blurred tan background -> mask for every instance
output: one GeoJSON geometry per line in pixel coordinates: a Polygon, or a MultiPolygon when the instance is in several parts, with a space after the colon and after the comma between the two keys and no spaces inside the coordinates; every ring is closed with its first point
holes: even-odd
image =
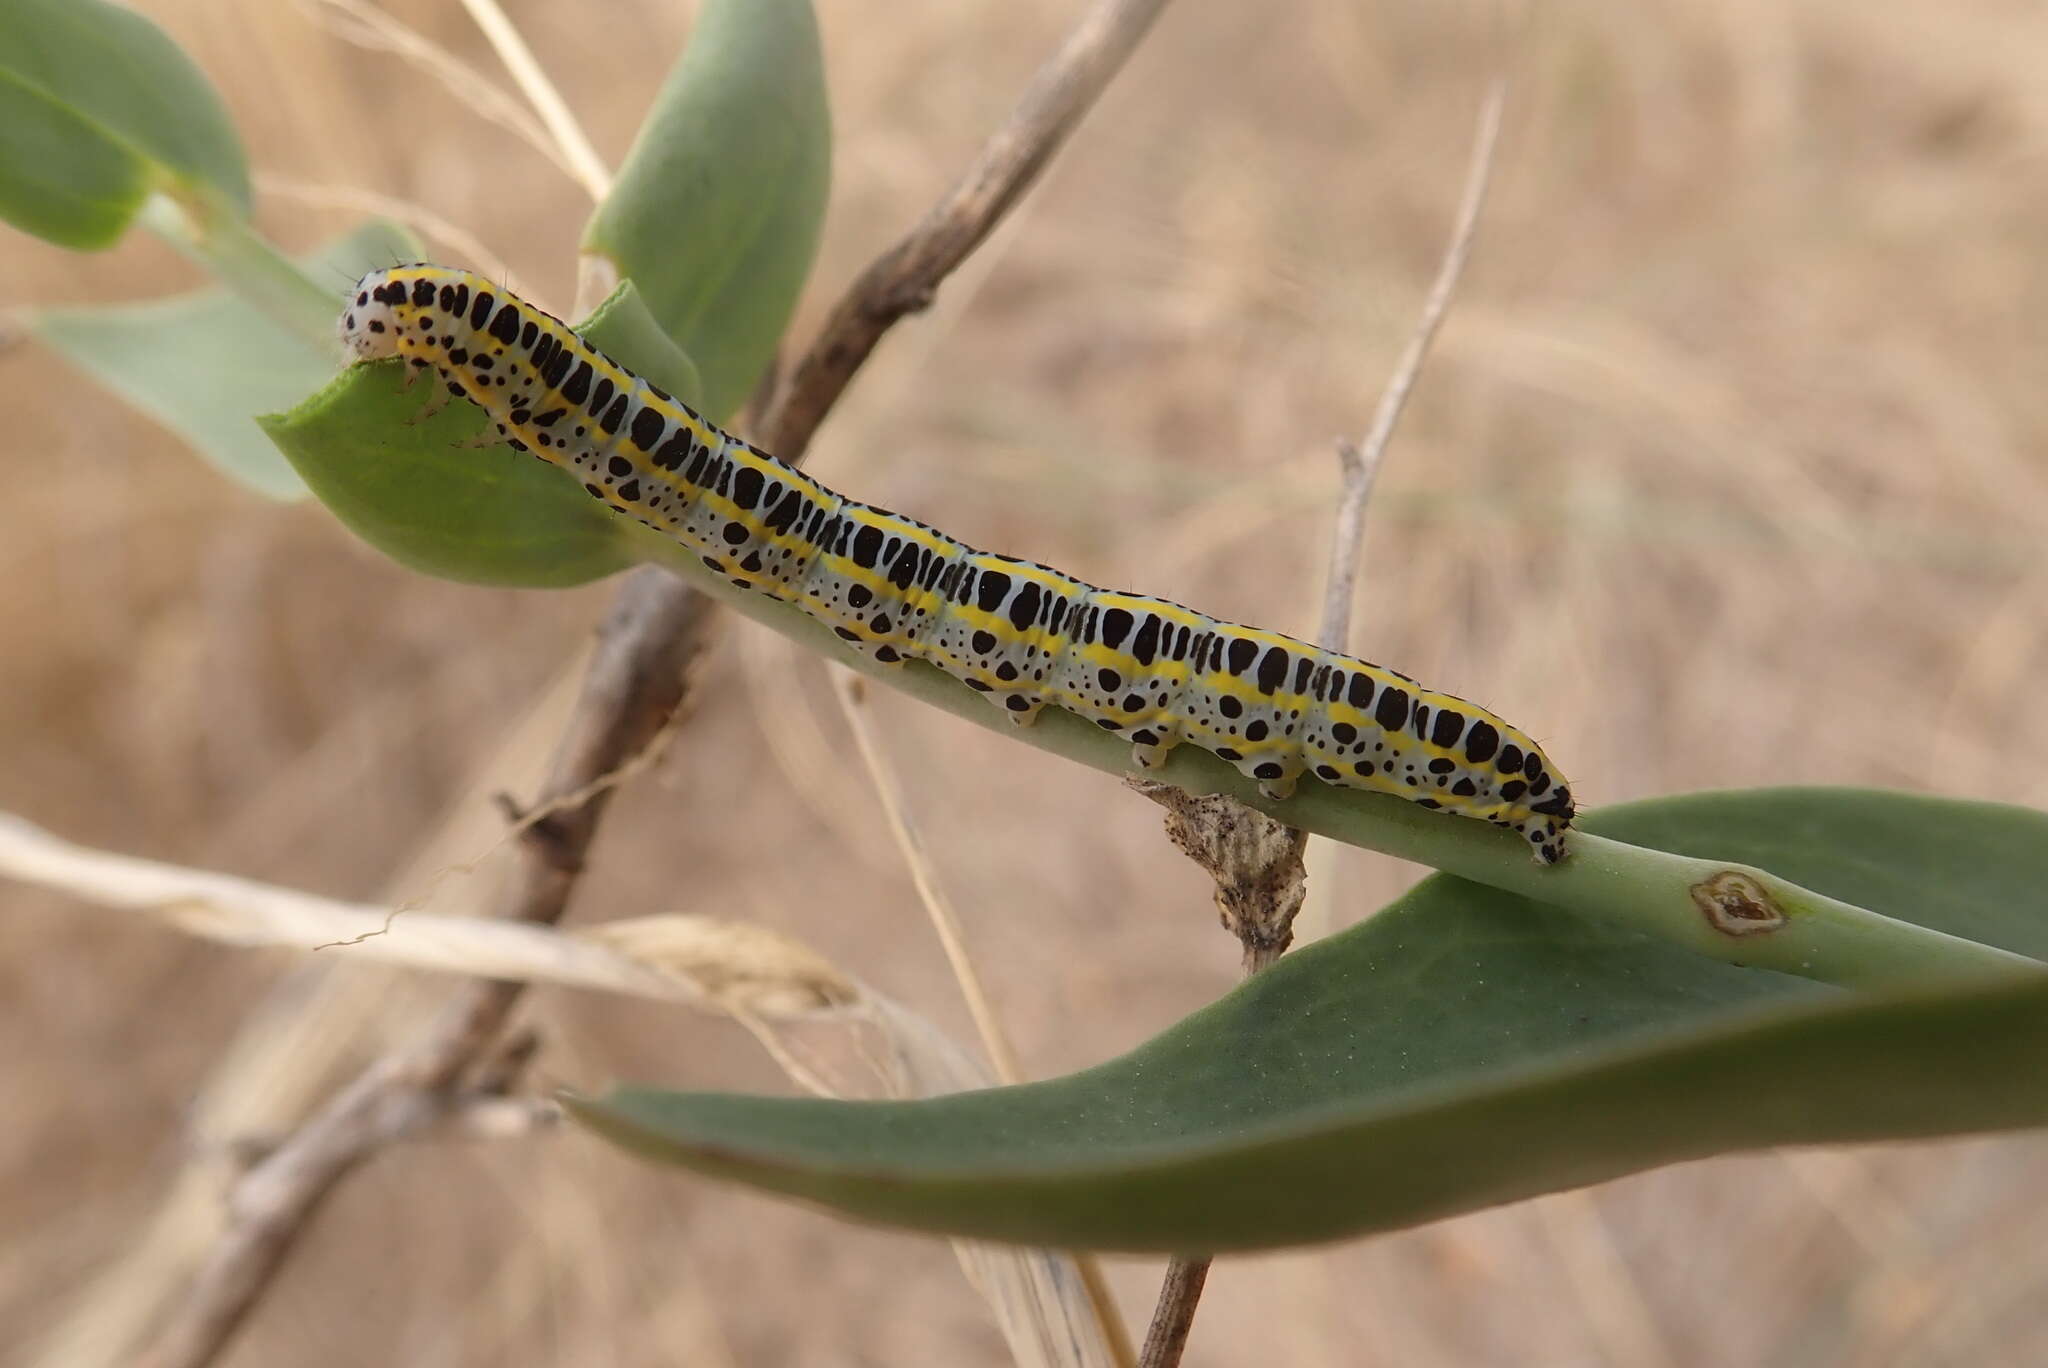
{"type": "MultiPolygon", "coordinates": [[[[1704,786],[1841,781],[2042,803],[2043,535],[2048,529],[2048,274],[2048,13],[2031,4],[1563,4],[1527,15],[1494,190],[1470,273],[1382,478],[1370,519],[1354,648],[1494,707],[1539,734],[1591,804],[1704,786]]],[[[1295,633],[1313,633],[1336,476],[1331,440],[1363,429],[1437,262],[1494,52],[1489,4],[1183,1],[1166,18],[1017,218],[876,359],[816,443],[817,473],[981,543],[1295,633]]],[[[433,583],[378,559],[319,509],[260,503],[50,357],[26,345],[0,355],[8,491],[0,516],[0,804],[77,840],[367,900],[410,891],[489,844],[492,816],[470,787],[587,636],[609,590],[527,593],[433,583]],[[455,814],[471,824],[436,854],[421,846],[455,814]]],[[[2048,1258],[2038,1234],[2048,1147],[2014,1139],[1707,1162],[1337,1249],[1220,1263],[1197,1321],[1189,1363],[1662,1365],[2027,1364],[2048,1361],[2048,1258]]],[[[390,1151],[346,1185],[226,1361],[235,1364],[994,1364],[1004,1348],[944,1244],[870,1230],[645,1167],[570,1136],[390,1151]]],[[[352,966],[214,947],[54,897],[1,885],[0,1351],[36,1363],[136,1249],[182,1159],[184,1117],[252,1008],[277,1014],[352,966]]],[[[886,696],[876,715],[1028,1073],[1060,1073],[1131,1046],[1229,987],[1238,956],[1150,805],[1100,777],[886,696]]],[[[582,922],[678,909],[758,919],[971,1040],[972,1030],[815,662],[740,623],[724,632],[693,719],[615,809],[575,909],[582,922]]],[[[343,44],[306,8],[251,0],[149,0],[224,91],[263,172],[411,201],[475,232],[542,301],[567,309],[586,199],[538,155],[390,57],[343,44]]],[[[796,332],[945,187],[1081,7],[905,0],[822,5],[838,141],[826,246],[796,332]]],[[[786,1077],[732,1024],[641,1003],[541,992],[542,1080],[789,1089],[786,1077]]],[[[691,5],[646,1],[597,7],[512,3],[509,8],[613,165],[689,28],[691,5]]],[[[83,259],[6,235],[0,303],[113,301],[193,286],[196,275],[151,240],[83,259]]],[[[1326,922],[1346,926],[1416,878],[1415,869],[1345,851],[1326,922]]],[[[268,195],[262,221],[294,250],[346,228],[352,216],[268,195]]],[[[509,84],[456,5],[402,7],[435,40],[509,84]]],[[[1141,1326],[1158,1267],[1117,1260],[1110,1279],[1141,1326]]],[[[348,1029],[361,1050],[410,1018],[389,997],[348,1029]]]]}

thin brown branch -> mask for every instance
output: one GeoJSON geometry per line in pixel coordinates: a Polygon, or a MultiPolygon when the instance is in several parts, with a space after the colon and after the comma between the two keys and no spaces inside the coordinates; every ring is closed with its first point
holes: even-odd
{"type": "MultiPolygon", "coordinates": [[[[1293,923],[1306,895],[1306,875],[1302,860],[1307,835],[1222,795],[1192,795],[1176,787],[1149,781],[1129,781],[1131,786],[1166,810],[1165,826],[1170,840],[1209,874],[1214,884],[1214,899],[1222,924],[1240,941],[1246,978],[1271,966],[1291,944],[1293,923]]],[[[1139,1368],[1175,1368],[1180,1362],[1211,1262],[1208,1256],[1182,1256],[1169,1262],[1139,1361],[1139,1368]]]]}
{"type": "MultiPolygon", "coordinates": [[[[1166,0],[1100,0],[1039,72],[1005,126],[992,137],[959,185],[856,281],[764,415],[758,433],[784,460],[799,462],[817,428],[880,338],[895,321],[929,303],[940,282],[967,257],[1024,193],[1134,49],[1166,0]]],[[[216,1356],[269,1285],[315,1210],[340,1180],[377,1150],[392,1131],[391,1116],[450,1093],[498,1035],[521,990],[517,984],[484,983],[467,990],[415,1041],[376,1061],[242,1178],[230,1196],[231,1224],[141,1361],[151,1368],[197,1368],[216,1356]]],[[[626,578],[539,803],[544,807],[585,790],[651,742],[684,696],[683,670],[701,649],[710,603],[681,581],[649,567],[626,578]]],[[[564,912],[610,794],[603,788],[526,833],[520,870],[504,897],[505,917],[551,923],[564,912]]]]}
{"type": "Polygon", "coordinates": [[[1181,1361],[1211,1263],[1209,1257],[1175,1258],[1169,1263],[1151,1324],[1140,1354],[1139,1368],[1175,1368],[1181,1361]]]}
{"type": "Polygon", "coordinates": [[[1371,490],[1394,431],[1453,298],[1471,248],[1491,177],[1508,83],[1505,73],[1495,77],[1483,101],[1467,175],[1446,252],[1407,347],[1384,387],[1367,434],[1360,443],[1340,442],[1338,452],[1345,481],[1332,542],[1319,643],[1329,650],[1347,650],[1366,508],[1371,490]]]}
{"type": "MultiPolygon", "coordinates": [[[[415,1041],[380,1058],[238,1181],[229,1199],[232,1221],[196,1276],[190,1291],[139,1361],[151,1368],[190,1368],[212,1361],[261,1295],[318,1206],[342,1178],[395,1135],[408,1131],[421,1107],[438,1107],[496,1041],[522,985],[486,981],[465,989],[415,1041]]],[[[685,668],[702,648],[698,621],[709,609],[702,599],[651,592],[663,586],[636,579],[626,585],[607,620],[572,722],[559,745],[541,796],[543,804],[586,789],[648,745],[684,695],[685,668]]],[[[611,792],[601,786],[581,804],[552,814],[548,841],[522,841],[522,858],[504,896],[502,916],[547,924],[560,918],[611,792]]]]}
{"type": "MultiPolygon", "coordinates": [[[[1270,967],[1291,945],[1294,921],[1306,897],[1305,835],[1222,795],[1195,796],[1167,785],[1133,780],[1130,785],[1167,810],[1166,828],[1173,842],[1211,876],[1221,921],[1241,942],[1246,977],[1270,967]]],[[[1446,254],[1404,353],[1384,389],[1364,442],[1339,444],[1343,483],[1328,569],[1319,642],[1328,649],[1346,650],[1366,510],[1373,484],[1394,429],[1452,299],[1472,243],[1492,170],[1506,88],[1505,75],[1495,79],[1483,104],[1471,163],[1446,254]]],[[[1211,1262],[1207,1256],[1182,1256],[1168,1264],[1138,1368],[1175,1368],[1180,1363],[1211,1262]]]]}
{"type": "MultiPolygon", "coordinates": [[[[1306,875],[1302,860],[1306,835],[1222,795],[1193,795],[1169,785],[1137,781],[1132,786],[1167,810],[1166,829],[1174,844],[1211,875],[1220,920],[1240,941],[1246,978],[1271,966],[1291,944],[1293,923],[1306,895],[1306,875]]],[[[1139,1362],[1139,1368],[1175,1368],[1180,1362],[1212,1260],[1206,1256],[1182,1256],[1169,1261],[1139,1362]]]]}
{"type": "Polygon", "coordinates": [[[829,317],[818,340],[790,373],[761,433],[770,450],[789,461],[798,460],[821,421],[885,332],[901,318],[929,306],[937,287],[983,240],[1028,188],[1145,35],[1167,0],[1102,0],[1085,15],[1026,90],[1003,128],[990,138],[967,173],[920,222],[864,271],[829,317]]]}

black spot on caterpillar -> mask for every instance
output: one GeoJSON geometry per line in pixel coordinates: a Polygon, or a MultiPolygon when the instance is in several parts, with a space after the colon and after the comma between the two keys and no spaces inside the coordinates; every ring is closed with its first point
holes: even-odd
{"type": "Polygon", "coordinates": [[[436,369],[450,390],[484,408],[513,446],[571,472],[594,498],[676,539],[733,582],[795,605],[880,662],[922,659],[983,694],[1020,725],[1054,705],[1131,740],[1134,765],[1151,769],[1182,741],[1219,755],[1276,799],[1289,795],[1304,772],[1334,786],[1392,793],[1422,806],[1516,830],[1540,863],[1560,860],[1575,807],[1567,787],[1533,740],[1488,711],[1369,662],[1261,629],[1224,622],[1160,598],[1097,588],[1043,565],[976,550],[913,518],[853,501],[723,431],[605,356],[552,316],[468,272],[417,264],[372,272],[353,290],[339,331],[356,359],[399,357],[436,369]]]}

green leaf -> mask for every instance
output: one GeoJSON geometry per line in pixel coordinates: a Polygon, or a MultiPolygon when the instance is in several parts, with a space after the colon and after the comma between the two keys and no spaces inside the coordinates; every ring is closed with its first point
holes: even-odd
{"type": "Polygon", "coordinates": [[[150,191],[153,172],[149,163],[62,103],[0,69],[0,217],[21,230],[58,245],[77,250],[97,250],[111,245],[122,235],[150,191]]]}
{"type": "Polygon", "coordinates": [[[638,284],[653,314],[703,372],[703,412],[721,422],[744,401],[773,355],[815,255],[829,184],[830,126],[817,28],[808,0],[708,0],[690,40],[633,145],[610,194],[586,228],[583,248],[638,284]]]}
{"type": "Polygon", "coordinates": [[[244,153],[220,98],[189,58],[156,26],[131,10],[99,0],[0,0],[0,218],[63,246],[94,250],[111,244],[132,219],[152,181],[161,178],[202,201],[246,216],[251,195],[244,153]]]}
{"type": "MultiPolygon", "coordinates": [[[[332,376],[338,350],[311,346],[236,293],[213,289],[175,298],[128,305],[37,311],[26,319],[32,332],[101,384],[184,439],[221,472],[272,498],[303,497],[304,485],[252,419],[297,400],[332,376]]],[[[332,279],[337,307],[347,285],[369,269],[418,256],[418,244],[403,227],[374,220],[307,257],[302,264],[315,279],[332,279]]]]}
{"type": "MultiPolygon", "coordinates": [[[[1777,1145],[1952,1134],[2048,1124],[2048,974],[1996,974],[1877,994],[1850,993],[1701,957],[1626,929],[1439,874],[1355,929],[1308,947],[1126,1056],[1060,1080],[913,1102],[843,1102],[626,1089],[570,1108],[606,1136],[650,1156],[887,1224],[947,1234],[1075,1248],[1192,1252],[1298,1244],[1396,1228],[1691,1158],[1777,1145]]],[[[1586,825],[1610,837],[1759,865],[1878,911],[2035,955],[2048,954],[2048,818],[2030,810],[1863,791],[1765,790],[1662,799],[1599,812],[1586,825]]]]}
{"type": "MultiPolygon", "coordinates": [[[[406,566],[439,577],[477,583],[559,588],[603,577],[640,562],[650,532],[588,496],[571,474],[504,445],[472,446],[489,422],[480,407],[454,400],[428,418],[420,415],[437,394],[430,383],[408,387],[407,368],[396,359],[352,367],[293,411],[260,419],[263,429],[322,502],[363,539],[406,566]]],[[[625,282],[577,330],[607,354],[687,402],[696,394],[695,369],[643,306],[632,282],[625,282]]]]}

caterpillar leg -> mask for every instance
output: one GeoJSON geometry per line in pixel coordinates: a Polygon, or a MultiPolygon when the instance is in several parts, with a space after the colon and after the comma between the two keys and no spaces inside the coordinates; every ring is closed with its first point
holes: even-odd
{"type": "Polygon", "coordinates": [[[1019,727],[1031,726],[1035,722],[1043,707],[1043,703],[1027,694],[992,692],[985,696],[1004,710],[1006,715],[1013,724],[1019,727]]]}
{"type": "MultiPolygon", "coordinates": [[[[452,386],[435,386],[426,401],[419,410],[406,420],[407,425],[415,425],[427,421],[444,409],[458,393],[452,386]]],[[[407,388],[411,385],[413,379],[423,374],[421,370],[411,370],[408,374],[407,388]]]]}
{"type": "Polygon", "coordinates": [[[481,432],[474,438],[450,444],[451,448],[459,450],[470,450],[483,449],[506,444],[510,436],[509,429],[503,424],[496,424],[481,432]]]}
{"type": "Polygon", "coordinates": [[[1512,823],[1513,828],[1528,842],[1532,856],[1540,866],[1554,864],[1565,858],[1567,851],[1565,838],[1576,812],[1576,806],[1569,787],[1560,783],[1552,786],[1544,779],[1548,791],[1541,801],[1529,803],[1520,819],[1512,823]]]}
{"type": "Polygon", "coordinates": [[[1177,741],[1176,737],[1161,737],[1152,729],[1140,728],[1131,733],[1133,766],[1141,770],[1153,770],[1162,766],[1177,741]]]}
{"type": "Polygon", "coordinates": [[[1561,861],[1566,853],[1564,841],[1567,825],[1553,817],[1533,816],[1516,825],[1515,829],[1529,842],[1532,858],[1540,865],[1550,865],[1561,861]]]}
{"type": "Polygon", "coordinates": [[[1262,795],[1272,801],[1283,801],[1293,795],[1302,770],[1302,763],[1298,755],[1269,750],[1249,755],[1238,754],[1234,750],[1225,756],[1242,775],[1256,781],[1262,795]]]}

